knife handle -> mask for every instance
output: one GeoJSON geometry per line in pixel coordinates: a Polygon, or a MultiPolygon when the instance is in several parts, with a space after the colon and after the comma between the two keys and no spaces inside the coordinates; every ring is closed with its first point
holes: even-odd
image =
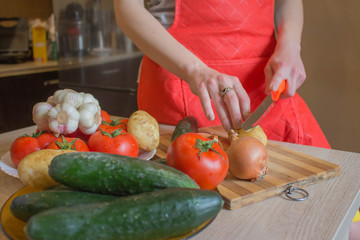
{"type": "Polygon", "coordinates": [[[274,102],[278,101],[279,98],[281,94],[285,91],[286,87],[286,79],[284,79],[281,83],[278,89],[276,90],[278,91],[272,91],[271,94],[272,99],[274,102]]]}

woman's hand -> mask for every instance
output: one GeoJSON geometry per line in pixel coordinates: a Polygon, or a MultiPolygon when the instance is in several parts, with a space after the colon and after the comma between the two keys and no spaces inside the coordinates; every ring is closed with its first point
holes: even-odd
{"type": "Polygon", "coordinates": [[[242,123],[242,119],[246,119],[250,114],[250,99],[237,77],[232,76],[225,74],[219,72],[206,66],[203,66],[198,69],[193,69],[185,80],[189,85],[192,92],[199,97],[205,114],[209,120],[214,120],[214,115],[210,100],[212,100],[216,111],[226,132],[232,129],[239,129],[242,123]],[[221,97],[221,90],[226,88],[233,88],[228,91],[221,97]]]}
{"type": "Polygon", "coordinates": [[[305,81],[306,75],[303,63],[300,54],[300,46],[297,44],[286,42],[287,43],[278,42],[278,43],[273,54],[269,60],[265,68],[266,90],[266,94],[268,94],[272,91],[276,91],[281,83],[285,78],[287,81],[287,86],[284,93],[280,96],[283,98],[294,96],[296,91],[303,83],[305,81]]]}

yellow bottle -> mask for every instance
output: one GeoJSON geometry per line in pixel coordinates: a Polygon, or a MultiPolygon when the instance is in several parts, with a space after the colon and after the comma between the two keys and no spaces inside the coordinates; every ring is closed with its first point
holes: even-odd
{"type": "Polygon", "coordinates": [[[47,62],[47,50],[46,31],[45,27],[40,26],[32,27],[33,50],[33,57],[34,61],[39,62],[47,62]]]}

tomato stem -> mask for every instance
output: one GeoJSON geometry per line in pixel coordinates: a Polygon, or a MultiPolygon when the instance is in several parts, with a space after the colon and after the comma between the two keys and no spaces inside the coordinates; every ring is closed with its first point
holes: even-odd
{"type": "Polygon", "coordinates": [[[110,123],[105,121],[102,121],[102,124],[110,126],[115,126],[119,125],[119,124],[121,120],[122,119],[118,119],[116,120],[112,120],[110,123]]]}
{"type": "Polygon", "coordinates": [[[216,140],[212,140],[204,141],[200,139],[196,139],[196,141],[195,148],[200,150],[199,153],[199,157],[201,160],[201,153],[210,151],[211,150],[219,155],[225,163],[225,160],[221,154],[213,148],[213,144],[216,143],[216,140]]]}
{"type": "Polygon", "coordinates": [[[100,130],[102,134],[102,135],[107,136],[113,138],[120,135],[126,134],[126,132],[122,133],[122,128],[120,128],[115,130],[111,133],[104,131],[101,129],[100,130]]]}
{"type": "Polygon", "coordinates": [[[62,137],[63,142],[60,142],[56,141],[56,143],[61,150],[73,150],[77,151],[76,146],[75,148],[75,143],[78,138],[75,139],[70,142],[63,136],[62,137]]]}

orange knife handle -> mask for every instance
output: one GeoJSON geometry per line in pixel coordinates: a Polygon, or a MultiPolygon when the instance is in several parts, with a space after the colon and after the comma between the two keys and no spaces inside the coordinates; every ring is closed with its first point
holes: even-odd
{"type": "Polygon", "coordinates": [[[272,99],[274,102],[278,101],[279,98],[281,94],[285,91],[286,87],[286,79],[284,79],[281,83],[278,89],[276,90],[278,91],[272,91],[271,93],[272,99]]]}

